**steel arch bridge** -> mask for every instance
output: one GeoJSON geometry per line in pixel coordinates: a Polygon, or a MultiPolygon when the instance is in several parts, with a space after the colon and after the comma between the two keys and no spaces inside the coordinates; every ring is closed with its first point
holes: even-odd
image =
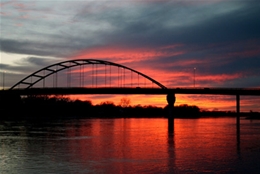
{"type": "Polygon", "coordinates": [[[67,88],[71,87],[72,80],[71,73],[72,75],[71,69],[79,66],[79,70],[73,72],[78,73],[79,81],[79,86],[84,87],[85,76],[88,74],[91,78],[92,83],[91,84],[92,87],[98,87],[98,78],[103,76],[103,83],[107,87],[111,87],[112,81],[112,75],[113,79],[117,79],[119,87],[124,87],[128,86],[135,87],[139,88],[139,77],[142,77],[145,81],[145,85],[147,80],[161,89],[167,89],[166,87],[157,81],[150,77],[140,72],[120,64],[115,63],[107,61],[94,59],[78,59],[76,60],[71,60],[65,61],[50,65],[39,70],[31,74],[20,81],[14,85],[8,90],[11,90],[17,88],[21,89],[21,86],[23,86],[22,89],[29,89],[34,87],[38,82],[42,81],[42,88],[46,88],[46,83],[45,81],[47,78],[52,76],[53,81],[52,86],[53,88],[58,87],[58,73],[64,70],[67,70],[66,74],[67,78],[67,88]],[[137,76],[138,82],[134,83],[133,80],[134,76],[137,76]],[[112,66],[114,70],[116,67],[117,71],[115,74],[115,69],[112,74],[112,66]],[[99,66],[104,64],[102,71],[99,66]],[[132,82],[124,83],[126,79],[132,82]],[[87,65],[89,70],[85,70],[87,65]]]}

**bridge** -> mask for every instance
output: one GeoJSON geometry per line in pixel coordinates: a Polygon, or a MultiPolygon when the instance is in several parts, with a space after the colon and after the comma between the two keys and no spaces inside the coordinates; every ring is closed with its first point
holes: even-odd
{"type": "Polygon", "coordinates": [[[48,66],[37,71],[26,77],[11,87],[10,90],[19,88],[24,89],[28,89],[34,87],[48,88],[67,87],[86,87],[93,88],[108,87],[106,88],[117,87],[123,88],[128,87],[158,87],[162,89],[167,89],[166,87],[157,81],[150,77],[140,72],[125,66],[111,62],[102,60],[90,59],[80,59],[76,60],[71,60],[58,63],[48,66]]]}
{"type": "Polygon", "coordinates": [[[10,93],[21,95],[67,95],[90,94],[138,94],[161,95],[165,95],[169,93],[180,94],[195,94],[218,95],[226,95],[243,96],[247,95],[248,96],[260,96],[260,89],[254,88],[256,89],[240,88],[167,88],[163,89],[159,88],[144,88],[138,87],[134,88],[124,87],[98,87],[94,88],[88,87],[56,87],[54,88],[37,88],[19,89],[21,88],[4,91],[0,91],[1,92],[10,93]]]}
{"type": "MultiPolygon", "coordinates": [[[[240,102],[240,96],[245,95],[260,96],[260,89],[234,88],[168,88],[154,79],[138,71],[120,64],[102,60],[90,59],[78,59],[76,60],[71,60],[58,63],[47,66],[31,74],[15,84],[8,90],[4,90],[0,91],[1,97],[3,94],[8,95],[62,95],[85,94],[137,94],[166,95],[170,94],[174,99],[170,104],[174,104],[175,100],[175,94],[196,94],[231,95],[236,96],[236,107],[238,115],[237,122],[239,122],[240,102]]],[[[168,96],[167,100],[169,104],[168,96]]]]}
{"type": "Polygon", "coordinates": [[[237,141],[239,146],[240,138],[240,96],[243,95],[260,96],[260,89],[236,88],[168,88],[154,79],[138,71],[122,65],[107,61],[92,59],[80,59],[76,60],[71,60],[58,63],[45,67],[31,74],[15,84],[8,90],[0,90],[0,99],[5,97],[9,98],[24,95],[63,95],[86,94],[134,94],[167,95],[166,98],[169,106],[168,129],[172,133],[174,125],[174,118],[172,110],[174,106],[175,98],[175,94],[196,94],[231,95],[236,96],[236,109],[237,115],[236,119],[237,133],[237,141]]]}
{"type": "Polygon", "coordinates": [[[228,95],[260,95],[260,89],[236,88],[168,88],[154,79],[140,72],[125,66],[108,61],[92,59],[79,59],[75,60],[70,60],[50,65],[39,70],[29,75],[14,85],[7,91],[4,92],[14,93],[22,95],[41,95],[45,94],[47,95],[58,94],[62,95],[81,94],[166,94],[170,93],[181,94],[205,94],[228,95]]]}

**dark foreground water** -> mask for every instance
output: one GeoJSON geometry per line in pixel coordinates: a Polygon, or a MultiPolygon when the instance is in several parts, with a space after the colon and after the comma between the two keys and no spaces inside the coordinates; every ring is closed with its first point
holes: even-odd
{"type": "Polygon", "coordinates": [[[260,173],[260,121],[241,120],[241,129],[240,136],[237,134],[235,118],[222,118],[182,119],[176,119],[173,134],[168,129],[167,119],[92,119],[59,121],[31,123],[26,121],[17,123],[10,121],[0,121],[0,174],[19,173],[19,174],[36,173],[142,173],[260,173]]]}

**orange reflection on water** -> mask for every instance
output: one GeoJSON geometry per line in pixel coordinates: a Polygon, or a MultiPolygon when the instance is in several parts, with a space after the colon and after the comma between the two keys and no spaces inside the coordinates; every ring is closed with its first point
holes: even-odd
{"type": "Polygon", "coordinates": [[[70,137],[68,143],[70,153],[74,154],[72,161],[78,160],[83,165],[94,165],[97,169],[99,166],[110,165],[109,172],[115,172],[120,173],[126,171],[136,172],[134,170],[141,171],[144,169],[151,169],[151,171],[162,172],[181,171],[190,170],[184,168],[183,164],[186,163],[192,171],[208,170],[214,168],[215,162],[219,165],[225,165],[231,159],[236,158],[237,150],[235,123],[234,117],[229,119],[175,119],[174,129],[173,133],[168,132],[168,123],[167,119],[90,119],[82,120],[73,126],[75,128],[67,130],[68,137],[70,137]]]}
{"type": "Polygon", "coordinates": [[[128,168],[127,164],[133,165],[138,168],[136,170],[141,167],[149,167],[152,163],[152,167],[165,164],[165,154],[167,151],[167,144],[165,144],[167,137],[167,121],[164,119],[155,119],[151,120],[147,119],[98,119],[92,120],[84,120],[73,127],[75,128],[67,131],[68,136],[72,138],[68,143],[70,151],[75,154],[73,161],[80,159],[83,164],[87,163],[94,162],[97,166],[107,162],[112,163],[110,170],[118,173],[118,171],[124,171],[128,168]]]}
{"type": "MultiPolygon", "coordinates": [[[[176,164],[181,163],[179,160],[185,161],[188,167],[190,167],[190,170],[201,171],[210,171],[210,169],[214,168],[214,165],[222,165],[224,166],[230,162],[228,160],[235,158],[238,151],[237,146],[236,135],[235,122],[235,118],[218,119],[210,118],[203,119],[179,119],[175,120],[175,125],[174,140],[175,148],[176,164]]],[[[189,169],[185,169],[188,171],[189,169]]]]}

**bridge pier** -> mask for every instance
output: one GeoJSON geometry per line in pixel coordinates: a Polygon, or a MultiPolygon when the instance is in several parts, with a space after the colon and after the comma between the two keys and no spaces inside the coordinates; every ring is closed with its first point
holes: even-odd
{"type": "Polygon", "coordinates": [[[174,108],[174,104],[176,100],[175,94],[173,93],[168,93],[166,98],[168,103],[168,132],[173,133],[174,127],[174,114],[173,112],[174,108]]]}

